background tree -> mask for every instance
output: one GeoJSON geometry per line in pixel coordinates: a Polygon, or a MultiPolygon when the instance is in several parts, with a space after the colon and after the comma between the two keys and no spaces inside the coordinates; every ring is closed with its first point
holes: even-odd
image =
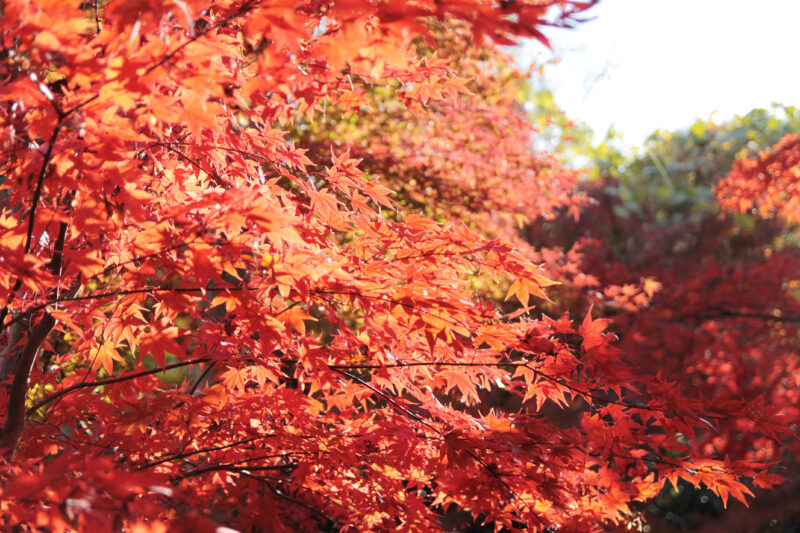
{"type": "MultiPolygon", "coordinates": [[[[797,238],[792,202],[796,202],[794,136],[783,137],[800,126],[800,114],[794,107],[774,105],[722,123],[699,121],[685,131],[654,133],[637,156],[607,155],[607,144],[595,152],[584,143],[584,153],[598,162],[591,170],[596,179],[586,191],[595,203],[583,213],[580,226],[565,218],[532,229],[531,240],[568,246],[576,242],[584,242],[581,269],[598,281],[595,289],[573,298],[575,307],[593,305],[613,320],[625,359],[637,366],[650,368],[680,382],[693,393],[722,402],[744,398],[754,405],[775,405],[790,422],[800,415],[796,382],[798,361],[797,238]],[[641,295],[642,280],[654,290],[653,299],[646,302],[641,295]],[[756,154],[777,144],[772,153],[756,154]]],[[[708,523],[710,530],[754,531],[761,527],[791,528],[797,521],[797,437],[780,441],[751,437],[748,422],[734,418],[712,422],[721,434],[698,440],[692,445],[738,457],[781,460],[791,481],[782,492],[761,495],[751,510],[734,512],[708,523]]],[[[720,515],[723,503],[711,494],[684,484],[662,492],[649,507],[652,515],[664,517],[680,530],[701,523],[704,517],[720,515]]]]}

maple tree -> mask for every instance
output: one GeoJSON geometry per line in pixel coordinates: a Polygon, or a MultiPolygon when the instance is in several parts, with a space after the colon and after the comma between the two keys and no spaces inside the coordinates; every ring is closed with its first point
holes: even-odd
{"type": "MultiPolygon", "coordinates": [[[[758,457],[726,457],[724,449],[701,447],[725,424],[746,422],[750,434],[776,438],[784,429],[778,414],[764,405],[692,395],[662,376],[640,372],[622,357],[607,319],[593,317],[591,307],[574,319],[549,297],[555,279],[577,292],[595,283],[580,267],[580,252],[534,247],[519,236],[519,228],[565,212],[575,220],[588,199],[574,190],[578,176],[551,156],[530,151],[532,130],[512,93],[522,77],[495,46],[526,37],[541,39],[545,24],[568,24],[592,3],[571,1],[485,2],[256,1],[84,2],[9,0],[2,5],[2,181],[0,185],[0,286],[2,345],[0,520],[24,530],[218,531],[220,526],[242,530],[437,530],[451,519],[509,530],[590,531],[632,523],[635,503],[682,479],[743,501],[754,486],[768,487],[780,481],[758,457]]],[[[655,294],[653,281],[636,291],[642,304],[655,294]]]]}
{"type": "Polygon", "coordinates": [[[647,368],[677,382],[696,395],[722,403],[745,399],[755,407],[766,406],[782,417],[793,436],[776,440],[749,432],[749,421],[736,416],[710,421],[717,431],[695,439],[691,446],[735,458],[781,461],[781,473],[791,481],[779,492],[760,491],[752,510],[738,509],[719,518],[702,518],[702,513],[721,514],[723,503],[708,492],[684,485],[662,492],[649,507],[649,517],[667,516],[678,531],[705,523],[708,530],[757,530],[773,521],[780,527],[789,527],[797,521],[798,442],[796,421],[800,415],[797,375],[798,356],[797,239],[791,204],[793,173],[791,150],[793,136],[780,137],[796,128],[799,116],[795,108],[775,106],[770,111],[758,110],[721,124],[699,121],[686,131],[654,133],[640,156],[626,156],[601,170],[600,180],[586,186],[592,202],[583,211],[579,224],[562,217],[546,227],[531,228],[531,240],[581,249],[580,268],[593,282],[587,288],[563,294],[576,309],[590,305],[612,320],[623,358],[642,370],[647,368]],[[777,146],[756,156],[758,148],[777,146]]]}

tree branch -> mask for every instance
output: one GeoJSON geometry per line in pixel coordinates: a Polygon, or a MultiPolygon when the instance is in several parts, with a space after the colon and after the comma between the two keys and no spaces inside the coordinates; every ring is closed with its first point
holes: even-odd
{"type": "Polygon", "coordinates": [[[126,381],[149,375],[160,373],[172,369],[211,361],[211,357],[206,357],[192,360],[179,362],[164,366],[123,375],[111,378],[89,382],[84,382],[73,385],[49,395],[35,403],[32,407],[28,409],[27,414],[30,415],[42,407],[76,390],[117,383],[126,381]]]}
{"type": "Polygon", "coordinates": [[[250,11],[253,7],[250,2],[244,2],[236,12],[210,25],[203,30],[197,33],[168,53],[157,62],[149,67],[145,70],[145,75],[149,74],[156,69],[166,63],[182,50],[182,49],[208,34],[213,30],[224,26],[229,22],[250,11]]]}
{"type": "Polygon", "coordinates": [[[442,432],[438,429],[430,424],[421,417],[415,414],[406,408],[400,405],[395,399],[390,396],[359,377],[344,371],[331,368],[336,372],[342,375],[358,382],[362,385],[368,388],[383,398],[397,410],[414,420],[428,427],[437,434],[441,436],[442,432]]]}
{"type": "MultiPolygon", "coordinates": [[[[279,491],[272,486],[268,479],[243,472],[241,472],[242,475],[252,479],[266,484],[269,490],[279,497],[285,500],[295,504],[308,510],[314,514],[322,518],[335,525],[337,522],[322,512],[310,505],[289,496],[279,491]]],[[[309,489],[305,489],[313,494],[314,492],[309,489]]]]}
{"type": "Polygon", "coordinates": [[[261,471],[280,470],[292,467],[297,467],[297,463],[287,463],[283,464],[266,466],[237,466],[234,464],[228,464],[212,465],[194,470],[183,475],[184,478],[192,477],[212,472],[220,471],[224,471],[241,474],[253,471],[261,471]]]}
{"type": "Polygon", "coordinates": [[[5,455],[9,460],[13,459],[25,420],[25,403],[29,386],[30,374],[41,346],[56,324],[56,321],[48,311],[30,334],[20,357],[9,394],[8,415],[5,426],[0,437],[0,448],[6,448],[5,455]]]}
{"type": "MultiPolygon", "coordinates": [[[[55,126],[52,134],[49,140],[47,149],[44,155],[44,159],[38,175],[32,203],[28,217],[28,225],[25,245],[24,250],[24,254],[28,254],[31,250],[33,238],[36,211],[41,197],[44,180],[50,160],[52,157],[54,147],[61,129],[61,123],[64,117],[57,106],[56,110],[59,116],[59,121],[55,126]]],[[[3,324],[8,313],[11,303],[15,299],[17,291],[22,287],[22,279],[17,279],[9,296],[0,314],[0,333],[8,326],[3,324]]]]}
{"type": "Polygon", "coordinates": [[[31,207],[28,218],[28,225],[25,248],[25,254],[30,252],[32,244],[34,229],[35,215],[42,191],[44,180],[49,163],[52,156],[54,146],[61,129],[61,122],[59,121],[54,128],[53,132],[49,141],[47,149],[44,155],[44,160],[38,176],[31,207]]]}
{"type": "Polygon", "coordinates": [[[248,287],[179,287],[173,288],[156,286],[156,287],[122,290],[115,290],[78,296],[68,296],[51,299],[41,304],[31,307],[4,325],[5,328],[23,319],[25,315],[33,314],[55,304],[66,302],[71,302],[105,298],[110,297],[161,292],[192,293],[197,293],[228,290],[229,291],[234,291],[255,290],[248,287]]]}
{"type": "MultiPolygon", "coordinates": [[[[57,323],[55,319],[48,310],[30,333],[27,341],[19,356],[14,374],[14,378],[9,393],[9,399],[7,419],[0,438],[0,448],[6,448],[6,455],[9,460],[13,459],[26,418],[25,404],[29,388],[30,375],[41,347],[57,323]]],[[[54,245],[54,253],[49,266],[50,270],[57,276],[61,274],[63,263],[63,251],[65,243],[67,224],[62,222],[59,228],[59,233],[54,245]]],[[[29,228],[28,239],[32,234],[32,222],[37,200],[35,194],[35,202],[31,210],[31,224],[29,228]]],[[[47,164],[48,154],[41,173],[37,193],[39,193],[47,164]]],[[[29,242],[26,246],[26,254],[28,250],[29,242]]]]}
{"type": "Polygon", "coordinates": [[[237,446],[241,444],[245,444],[264,438],[270,437],[274,435],[263,435],[261,436],[248,438],[231,443],[219,446],[200,449],[189,452],[176,454],[158,459],[137,467],[135,471],[139,471],[168,462],[181,459],[203,453],[217,451],[237,446]]]}
{"type": "Polygon", "coordinates": [[[698,314],[693,317],[702,320],[711,320],[719,318],[746,318],[787,323],[800,323],[800,317],[794,316],[777,316],[766,313],[744,312],[736,311],[723,308],[710,308],[715,314],[698,314]]]}

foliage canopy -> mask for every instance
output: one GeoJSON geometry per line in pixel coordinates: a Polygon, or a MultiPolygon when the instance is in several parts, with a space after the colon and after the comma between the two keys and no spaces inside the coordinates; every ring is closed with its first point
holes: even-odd
{"type": "MultiPolygon", "coordinates": [[[[551,155],[531,152],[532,129],[514,97],[522,78],[495,46],[525,37],[541,39],[544,24],[571,24],[591,3],[573,1],[431,2],[197,0],[84,2],[9,0],[1,8],[0,112],[3,158],[0,168],[0,291],[3,362],[0,519],[24,530],[134,531],[305,530],[438,530],[453,520],[520,531],[597,531],[636,519],[635,505],[681,479],[737,500],[779,481],[763,458],[728,453],[726,446],[706,446],[725,424],[746,424],[748,434],[778,441],[785,431],[784,411],[758,399],[714,398],[684,390],[672,377],[640,370],[618,350],[608,319],[594,318],[591,306],[570,317],[558,292],[594,288],[598,278],[583,271],[581,251],[530,246],[518,230],[566,214],[574,219],[591,202],[575,190],[577,175],[551,155]]],[[[646,307],[660,286],[648,277],[624,295],[646,307]]]]}

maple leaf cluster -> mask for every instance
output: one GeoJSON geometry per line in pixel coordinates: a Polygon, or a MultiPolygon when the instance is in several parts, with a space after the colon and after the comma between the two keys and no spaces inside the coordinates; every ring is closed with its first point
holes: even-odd
{"type": "MultiPolygon", "coordinates": [[[[132,531],[307,530],[438,530],[456,512],[499,529],[591,531],[624,524],[635,514],[630,506],[681,478],[743,501],[751,487],[776,483],[765,465],[692,445],[710,434],[708,421],[752,416],[740,402],[715,403],[688,397],[662,377],[637,374],[621,357],[607,320],[544,312],[553,271],[588,285],[574,255],[527,246],[513,228],[586,205],[574,188],[576,174],[528,148],[533,132],[510,95],[518,76],[492,44],[528,36],[541,39],[543,24],[567,24],[592,3],[538,0],[494,3],[475,1],[424,2],[200,0],[83,2],[10,0],[1,11],[0,112],[3,158],[0,168],[0,325],[2,333],[0,520],[24,530],[132,531]],[[503,289],[509,303],[486,288],[503,289]]],[[[750,430],[774,436],[780,429],[755,421],[750,430]]]]}
{"type": "Polygon", "coordinates": [[[793,223],[800,222],[800,137],[794,134],[786,136],[769,151],[761,154],[754,158],[743,158],[736,161],[732,170],[719,184],[716,191],[721,208],[745,213],[752,212],[764,217],[776,215],[793,223]]]}

